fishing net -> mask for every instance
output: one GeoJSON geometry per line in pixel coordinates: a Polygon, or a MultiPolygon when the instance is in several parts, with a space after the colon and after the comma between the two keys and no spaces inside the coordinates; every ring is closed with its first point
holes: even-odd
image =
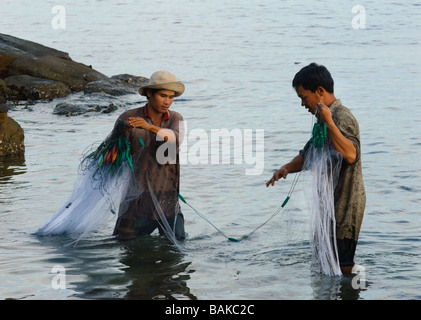
{"type": "Polygon", "coordinates": [[[310,239],[312,254],[312,266],[314,270],[330,276],[341,275],[336,243],[336,225],[334,203],[334,192],[340,173],[342,161],[342,155],[335,150],[331,141],[326,132],[326,125],[321,123],[315,123],[313,131],[313,136],[309,143],[305,146],[305,160],[303,169],[310,174],[310,184],[308,190],[312,190],[310,195],[312,209],[311,216],[311,235],[310,239]]]}
{"type": "Polygon", "coordinates": [[[165,234],[170,241],[180,248],[178,240],[174,232],[174,226],[181,211],[178,202],[177,186],[173,185],[165,174],[165,166],[176,166],[176,164],[159,164],[153,155],[154,150],[149,150],[142,139],[149,139],[145,134],[145,130],[135,129],[138,133],[143,131],[142,135],[129,135],[123,134],[124,122],[120,121],[106,139],[92,151],[86,152],[79,166],[79,176],[71,196],[59,210],[38,230],[37,234],[43,236],[61,234],[73,236],[75,244],[92,232],[97,230],[116,218],[123,219],[133,222],[132,231],[134,237],[137,220],[143,219],[157,224],[161,233],[165,234]]]}

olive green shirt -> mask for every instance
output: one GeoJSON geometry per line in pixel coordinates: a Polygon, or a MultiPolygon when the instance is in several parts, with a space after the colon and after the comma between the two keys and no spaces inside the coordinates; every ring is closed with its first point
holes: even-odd
{"type": "MultiPolygon", "coordinates": [[[[337,239],[345,239],[343,238],[358,240],[359,235],[364,213],[366,201],[366,197],[362,173],[361,152],[359,125],[357,121],[349,109],[342,105],[341,100],[337,99],[329,106],[333,121],[343,135],[352,142],[356,150],[356,158],[354,162],[350,164],[343,160],[338,182],[334,192],[334,201],[336,224],[336,235],[337,239]]],[[[304,149],[299,152],[305,158],[310,142],[308,142],[304,149]]]]}

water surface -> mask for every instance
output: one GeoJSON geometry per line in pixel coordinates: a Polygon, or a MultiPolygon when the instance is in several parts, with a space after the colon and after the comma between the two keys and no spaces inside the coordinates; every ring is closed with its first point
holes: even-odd
{"type": "Polygon", "coordinates": [[[366,1],[366,29],[352,29],[352,5],[330,1],[228,1],[121,1],[107,2],[91,0],[82,5],[69,1],[60,1],[66,10],[66,29],[54,30],[51,25],[53,2],[3,1],[0,28],[2,32],[67,51],[74,60],[85,63],[110,76],[123,73],[147,76],[158,69],[168,69],[186,84],[186,93],[171,106],[185,117],[189,130],[202,129],[209,134],[212,129],[264,129],[264,171],[256,176],[245,175],[248,164],[182,165],[181,194],[228,235],[238,237],[251,231],[271,215],[282,203],[292,183],[292,176],[271,189],[264,186],[274,170],[292,158],[309,138],[312,120],[291,88],[291,79],[301,67],[314,61],[327,65],[335,80],[335,93],[360,121],[363,169],[367,195],[367,205],[355,261],[366,269],[367,287],[362,290],[354,290],[350,279],[332,278],[312,273],[308,236],[310,210],[306,201],[304,177],[300,180],[286,210],[251,237],[239,243],[228,242],[213,228],[187,207],[183,207],[188,235],[181,253],[159,236],[153,235],[128,243],[119,243],[112,238],[112,223],[75,247],[68,246],[66,237],[39,239],[31,234],[62,205],[72,191],[81,155],[87,147],[104,139],[120,113],[145,103],[144,97],[135,95],[118,98],[122,108],[111,114],[90,114],[74,117],[57,116],[51,112],[62,99],[76,99],[79,94],[58,100],[14,107],[9,113],[25,130],[26,158],[0,163],[0,297],[18,299],[375,299],[421,299],[420,239],[421,217],[420,141],[421,127],[419,91],[421,84],[421,7],[418,2],[366,1]],[[53,289],[54,266],[63,266],[66,272],[66,288],[53,289]]]}

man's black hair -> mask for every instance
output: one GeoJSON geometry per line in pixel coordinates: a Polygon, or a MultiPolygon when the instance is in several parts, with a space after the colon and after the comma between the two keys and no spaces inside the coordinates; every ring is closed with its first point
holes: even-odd
{"type": "MultiPolygon", "coordinates": [[[[159,91],[159,89],[153,89],[149,88],[145,90],[149,90],[152,96],[156,94],[155,93],[159,91]]],[[[149,100],[149,98],[147,94],[146,95],[147,100],[149,100]]]]}
{"type": "Polygon", "coordinates": [[[300,84],[305,90],[309,90],[315,92],[318,86],[323,87],[327,92],[332,93],[334,92],[334,81],[330,73],[325,66],[312,63],[307,66],[302,68],[295,76],[292,82],[292,86],[296,89],[300,84]]]}

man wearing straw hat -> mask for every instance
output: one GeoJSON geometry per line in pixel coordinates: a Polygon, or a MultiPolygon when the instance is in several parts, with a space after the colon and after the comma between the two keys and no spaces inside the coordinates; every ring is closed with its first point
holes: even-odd
{"type": "Polygon", "coordinates": [[[180,172],[180,168],[178,152],[183,133],[182,121],[183,117],[177,112],[169,110],[175,98],[182,95],[185,89],[184,84],[178,81],[174,75],[167,71],[156,71],[150,78],[148,84],[139,89],[140,94],[147,97],[148,101],[144,106],[124,112],[118,119],[115,128],[120,128],[129,141],[132,155],[140,154],[140,157],[132,156],[136,182],[142,187],[140,194],[132,193],[129,186],[127,194],[120,207],[119,214],[114,231],[114,235],[123,240],[130,239],[142,235],[151,234],[157,227],[160,233],[168,235],[168,231],[178,239],[183,239],[185,235],[184,226],[184,218],[180,210],[178,199],[180,172]],[[161,152],[165,143],[168,147],[165,152],[161,152]],[[123,123],[123,129],[118,125],[123,123]],[[164,226],[170,226],[170,230],[164,226]]]}

